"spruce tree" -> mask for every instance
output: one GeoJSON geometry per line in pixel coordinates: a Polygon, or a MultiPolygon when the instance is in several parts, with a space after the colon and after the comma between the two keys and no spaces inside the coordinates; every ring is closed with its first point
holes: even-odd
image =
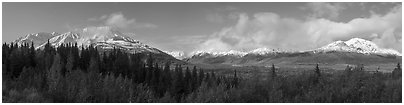
{"type": "Polygon", "coordinates": [[[29,54],[29,58],[30,66],[35,67],[36,65],[35,57],[36,53],[34,44],[32,41],[30,48],[29,54]]]}
{"type": "Polygon", "coordinates": [[[184,81],[185,79],[185,85],[184,83],[186,90],[186,94],[191,92],[192,88],[191,81],[192,83],[192,78],[191,77],[192,75],[188,67],[186,67],[184,81]]]}
{"type": "Polygon", "coordinates": [[[17,45],[17,49],[13,50],[11,53],[9,58],[10,62],[9,61],[10,65],[10,69],[11,77],[18,77],[23,68],[24,64],[24,60],[25,60],[22,55],[22,52],[18,51],[20,50],[17,45]]]}
{"type": "Polygon", "coordinates": [[[201,69],[199,71],[198,82],[198,86],[200,86],[203,81],[205,77],[204,71],[201,69]]]}
{"type": "Polygon", "coordinates": [[[173,91],[172,90],[174,96],[175,93],[175,98],[177,102],[180,102],[181,98],[185,91],[185,88],[184,77],[181,65],[180,64],[177,68],[176,73],[175,77],[176,75],[176,77],[173,83],[173,89],[172,87],[173,91]]]}
{"type": "Polygon", "coordinates": [[[399,62],[396,67],[396,69],[395,67],[392,73],[392,77],[395,79],[397,79],[401,77],[402,73],[401,67],[399,62]]]}
{"type": "Polygon", "coordinates": [[[65,67],[66,68],[66,72],[69,73],[73,70],[74,64],[74,59],[75,61],[73,53],[71,51],[69,55],[68,56],[68,57],[65,67]]]}
{"type": "Polygon", "coordinates": [[[239,86],[238,85],[238,81],[237,72],[238,71],[234,70],[233,83],[231,84],[235,87],[239,86]]]}
{"type": "Polygon", "coordinates": [[[97,60],[97,58],[93,57],[92,57],[90,61],[90,64],[87,71],[90,72],[95,73],[99,73],[99,64],[97,60]]]}
{"type": "Polygon", "coordinates": [[[192,72],[192,74],[191,79],[192,77],[191,82],[191,90],[193,91],[197,88],[198,82],[198,77],[197,70],[196,66],[194,66],[192,72]]]}
{"type": "Polygon", "coordinates": [[[160,70],[158,65],[156,62],[153,71],[152,69],[152,74],[151,83],[150,84],[152,88],[156,91],[157,94],[158,92],[158,87],[160,74],[160,70]]]}
{"type": "Polygon", "coordinates": [[[45,49],[44,47],[45,53],[49,54],[51,50],[51,48],[50,43],[48,38],[46,45],[45,43],[45,49]]]}
{"type": "Polygon", "coordinates": [[[170,63],[168,62],[166,62],[164,68],[164,72],[163,70],[164,74],[163,72],[164,77],[163,75],[163,80],[162,80],[164,84],[165,89],[166,89],[170,88],[172,80],[172,77],[171,79],[172,75],[170,69],[170,63]]]}
{"type": "Polygon", "coordinates": [[[56,55],[54,58],[53,63],[50,69],[48,70],[47,75],[47,79],[49,87],[49,91],[53,91],[56,90],[56,87],[60,81],[60,80],[62,77],[61,75],[62,65],[60,61],[61,59],[60,60],[60,56],[61,55],[57,54],[56,55]]]}
{"type": "Polygon", "coordinates": [[[321,75],[318,63],[316,65],[315,72],[317,76],[321,76],[321,75]]]}
{"type": "Polygon", "coordinates": [[[400,63],[397,63],[397,66],[396,66],[398,70],[402,70],[401,67],[400,63]]]}
{"type": "Polygon", "coordinates": [[[271,68],[272,72],[272,78],[275,78],[276,76],[276,69],[273,63],[271,68]]]}

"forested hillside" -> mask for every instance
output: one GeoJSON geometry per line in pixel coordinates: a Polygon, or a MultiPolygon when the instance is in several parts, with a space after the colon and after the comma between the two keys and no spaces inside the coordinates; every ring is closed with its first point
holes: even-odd
{"type": "Polygon", "coordinates": [[[312,72],[305,72],[301,74],[290,76],[277,75],[278,69],[273,66],[268,72],[269,75],[265,77],[260,76],[256,76],[249,78],[240,77],[237,71],[233,71],[231,75],[216,74],[212,70],[208,71],[203,70],[196,67],[190,68],[179,65],[172,66],[170,62],[162,63],[158,63],[151,54],[130,54],[118,49],[106,52],[102,52],[93,46],[77,47],[77,44],[63,44],[56,48],[52,47],[48,42],[43,49],[34,49],[33,43],[29,44],[18,45],[14,43],[9,44],[5,43],[2,47],[3,52],[2,65],[2,73],[3,78],[2,85],[3,92],[2,97],[2,102],[92,102],[107,103],[112,102],[116,103],[123,102],[402,102],[401,67],[399,63],[393,73],[385,73],[377,72],[373,73],[365,72],[361,66],[349,67],[342,73],[330,74],[322,73],[318,65],[314,67],[312,72]]]}

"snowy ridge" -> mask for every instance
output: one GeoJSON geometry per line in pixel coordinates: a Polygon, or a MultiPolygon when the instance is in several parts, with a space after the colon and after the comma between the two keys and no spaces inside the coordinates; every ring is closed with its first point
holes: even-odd
{"type": "Polygon", "coordinates": [[[253,50],[248,53],[254,54],[263,55],[270,53],[274,53],[275,51],[275,49],[262,48],[258,48],[258,49],[253,50]]]}
{"type": "Polygon", "coordinates": [[[120,40],[127,42],[139,42],[136,40],[132,39],[129,37],[123,34],[112,27],[106,26],[103,26],[99,27],[87,27],[83,29],[83,30],[78,33],[80,33],[82,37],[76,41],[80,45],[87,45],[98,42],[105,42],[113,40],[115,41],[120,40]]]}
{"type": "Polygon", "coordinates": [[[182,59],[186,58],[185,53],[182,51],[162,51],[176,58],[181,60],[182,59]]]}
{"type": "Polygon", "coordinates": [[[214,57],[222,56],[226,56],[230,55],[231,56],[242,57],[248,54],[263,55],[269,54],[284,53],[291,53],[312,52],[316,53],[323,52],[329,52],[333,51],[342,52],[349,52],[365,54],[391,55],[400,56],[402,54],[395,50],[391,49],[384,49],[380,48],[374,43],[370,41],[364,39],[358,38],[353,38],[347,41],[336,41],[320,48],[314,50],[302,51],[285,50],[281,49],[280,49],[258,48],[247,52],[232,50],[226,51],[197,51],[190,53],[191,57],[194,56],[203,56],[208,55],[214,57]]]}
{"type": "Polygon", "coordinates": [[[258,48],[253,50],[252,50],[246,53],[248,53],[248,54],[263,55],[269,54],[280,53],[288,53],[297,52],[293,50],[278,49],[280,48],[276,49],[262,48],[258,48]]]}
{"type": "Polygon", "coordinates": [[[241,57],[247,54],[246,52],[239,51],[233,50],[229,50],[231,51],[196,51],[191,53],[191,55],[195,56],[199,56],[210,55],[215,57],[222,56],[228,56],[226,55],[235,56],[241,57]]]}
{"type": "Polygon", "coordinates": [[[131,38],[123,34],[116,29],[112,27],[106,26],[99,27],[87,27],[77,31],[64,33],[62,34],[57,34],[56,32],[50,33],[44,33],[30,34],[15,41],[20,44],[29,42],[33,42],[37,49],[42,48],[45,46],[48,40],[51,45],[57,47],[62,44],[73,43],[77,43],[78,46],[86,46],[93,45],[93,46],[105,49],[110,49],[117,48],[121,49],[126,50],[132,53],[148,52],[157,53],[161,53],[163,52],[155,48],[149,46],[131,38]]]}
{"type": "Polygon", "coordinates": [[[402,56],[400,55],[402,54],[395,50],[379,48],[376,44],[370,41],[364,39],[358,38],[353,38],[349,40],[344,42],[345,41],[336,41],[320,48],[314,50],[313,52],[317,53],[320,52],[328,52],[332,51],[343,52],[349,52],[365,54],[372,54],[391,55],[402,56]]]}
{"type": "Polygon", "coordinates": [[[50,39],[49,38],[50,44],[51,42],[53,46],[57,47],[64,43],[75,43],[75,40],[80,38],[78,34],[79,33],[68,32],[63,34],[62,34],[54,37],[50,39]]]}
{"type": "Polygon", "coordinates": [[[136,43],[123,41],[121,40],[110,40],[103,42],[97,42],[92,44],[96,47],[98,47],[104,49],[112,49],[117,48],[125,50],[128,50],[133,53],[149,52],[156,53],[161,53],[161,51],[157,49],[141,43],[140,42],[136,43]]]}
{"type": "Polygon", "coordinates": [[[191,53],[191,56],[199,56],[210,55],[214,57],[223,56],[231,56],[242,57],[248,54],[261,55],[271,54],[276,53],[282,53],[289,52],[289,51],[278,49],[261,48],[259,48],[246,52],[233,50],[225,51],[196,51],[191,53]]]}
{"type": "Polygon", "coordinates": [[[42,32],[40,33],[35,33],[29,34],[14,41],[14,43],[18,43],[16,44],[21,45],[25,43],[31,44],[31,42],[34,42],[34,45],[39,45],[44,43],[48,41],[47,40],[53,37],[60,35],[61,34],[59,34],[55,32],[49,33],[42,32]]]}

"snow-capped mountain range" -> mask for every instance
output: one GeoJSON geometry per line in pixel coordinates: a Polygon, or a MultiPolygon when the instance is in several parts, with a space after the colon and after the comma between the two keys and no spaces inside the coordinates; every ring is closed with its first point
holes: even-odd
{"type": "Polygon", "coordinates": [[[196,51],[191,53],[192,56],[202,56],[206,55],[217,56],[224,56],[228,55],[237,56],[241,57],[247,54],[247,52],[238,51],[234,50],[229,50],[231,51],[196,51]]]}
{"type": "MultiPolygon", "coordinates": [[[[109,49],[118,48],[126,50],[133,53],[147,52],[158,53],[165,53],[170,55],[178,59],[182,59],[195,56],[203,56],[207,55],[211,57],[225,56],[229,56],[242,57],[248,55],[262,55],[284,53],[291,53],[302,52],[302,51],[285,50],[281,49],[259,48],[249,51],[239,51],[235,50],[223,51],[195,51],[186,56],[183,51],[162,51],[156,48],[149,46],[131,38],[112,27],[106,26],[102,26],[98,27],[87,27],[79,30],[68,32],[61,34],[55,32],[49,33],[42,32],[40,33],[29,34],[14,41],[16,43],[20,44],[25,43],[29,43],[33,42],[37,49],[42,48],[47,42],[49,38],[50,44],[57,47],[64,43],[77,43],[78,46],[86,46],[91,45],[105,49],[109,49]]],[[[374,43],[370,41],[364,39],[358,38],[353,38],[347,41],[336,41],[325,46],[316,49],[303,52],[323,53],[330,52],[347,52],[364,54],[389,55],[401,56],[401,53],[395,50],[391,49],[386,49],[380,48],[374,43]]]]}
{"type": "Polygon", "coordinates": [[[289,53],[300,52],[298,51],[290,50],[278,49],[262,48],[258,48],[250,51],[239,51],[235,50],[225,51],[195,51],[190,54],[192,58],[192,56],[200,56],[209,55],[213,57],[224,56],[231,56],[242,57],[246,55],[265,55],[270,54],[285,53],[289,53]]]}
{"type": "Polygon", "coordinates": [[[347,41],[336,41],[327,45],[313,50],[305,51],[299,51],[287,50],[277,49],[263,48],[259,48],[249,51],[246,52],[233,50],[225,51],[196,51],[191,53],[191,57],[194,56],[200,56],[209,55],[213,57],[223,56],[227,56],[229,55],[231,56],[242,57],[248,54],[261,55],[280,53],[288,53],[303,52],[307,52],[322,53],[335,51],[336,52],[347,52],[365,54],[389,55],[402,56],[400,55],[402,54],[395,50],[391,49],[386,49],[380,48],[374,43],[370,41],[364,39],[358,38],[353,38],[347,41]]]}
{"type": "Polygon", "coordinates": [[[59,46],[64,43],[77,43],[78,46],[86,46],[91,45],[105,49],[109,49],[118,48],[126,50],[133,53],[144,52],[161,53],[165,53],[160,50],[156,48],[149,46],[131,38],[120,32],[116,29],[112,27],[106,26],[102,26],[98,27],[87,27],[80,30],[73,31],[61,34],[55,32],[49,33],[43,33],[29,34],[24,37],[18,39],[13,42],[20,44],[25,43],[29,43],[33,42],[37,49],[42,47],[47,43],[48,39],[52,46],[59,46]]]}

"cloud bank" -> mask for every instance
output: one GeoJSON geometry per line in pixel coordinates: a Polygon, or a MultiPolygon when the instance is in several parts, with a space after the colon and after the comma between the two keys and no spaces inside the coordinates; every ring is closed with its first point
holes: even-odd
{"type": "Polygon", "coordinates": [[[100,17],[90,18],[87,20],[92,21],[102,21],[104,25],[110,26],[123,29],[134,28],[157,28],[157,25],[156,25],[149,23],[141,23],[136,21],[135,18],[129,19],[125,17],[122,13],[123,12],[116,12],[118,13],[113,13],[109,15],[104,15],[100,17]]]}
{"type": "MultiPolygon", "coordinates": [[[[257,13],[252,16],[242,13],[238,14],[238,19],[236,24],[232,26],[224,28],[220,31],[212,34],[208,36],[207,40],[198,45],[195,50],[214,51],[240,50],[241,51],[250,50],[263,47],[300,50],[309,50],[323,46],[337,40],[347,40],[356,37],[363,38],[375,42],[379,47],[395,49],[401,52],[401,48],[402,22],[401,20],[402,16],[401,5],[399,5],[390,10],[391,11],[383,15],[373,13],[368,18],[357,18],[347,22],[337,22],[323,18],[319,18],[324,16],[334,18],[339,14],[329,14],[321,12],[320,11],[317,18],[310,18],[303,20],[282,17],[275,13],[267,12],[261,13],[257,13]]],[[[338,11],[343,7],[338,7],[338,10],[326,5],[319,8],[314,8],[314,11],[324,8],[328,8],[332,11],[338,11]]]]}

